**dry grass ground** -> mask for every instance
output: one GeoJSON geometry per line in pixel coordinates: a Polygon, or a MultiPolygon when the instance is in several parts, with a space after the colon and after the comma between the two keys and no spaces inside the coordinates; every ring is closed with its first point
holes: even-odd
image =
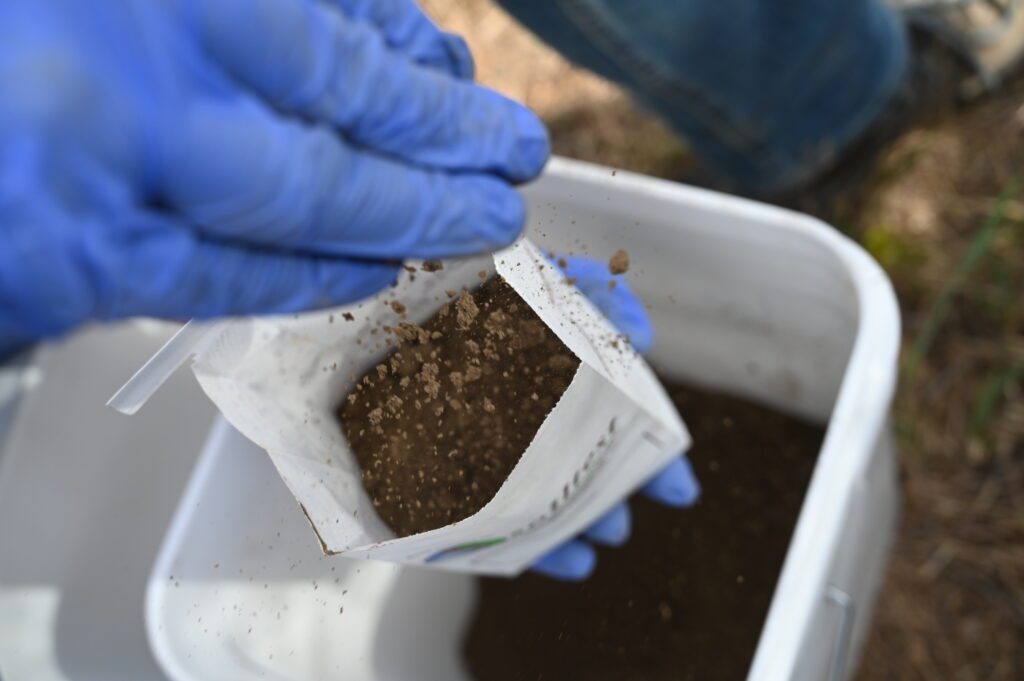
{"type": "MultiPolygon", "coordinates": [[[[954,113],[939,125],[909,133],[891,150],[878,173],[871,198],[840,227],[860,239],[890,273],[900,297],[904,321],[903,378],[893,417],[900,439],[905,495],[904,518],[858,679],[865,681],[888,679],[941,681],[1024,680],[1024,190],[1024,84],[1018,82],[992,99],[954,113]]],[[[566,63],[486,0],[431,0],[426,5],[445,26],[466,35],[477,58],[480,80],[528,103],[550,123],[557,153],[668,177],[677,177],[687,162],[685,147],[655,119],[637,110],[617,88],[566,63]]]]}
{"type": "Polygon", "coordinates": [[[955,113],[940,125],[906,135],[887,157],[872,201],[855,220],[856,231],[890,273],[900,296],[905,328],[902,384],[895,409],[895,421],[900,435],[906,494],[903,524],[860,679],[950,679],[959,681],[1024,679],[1024,323],[1024,191],[1024,84],[1014,84],[998,97],[955,113]]]}

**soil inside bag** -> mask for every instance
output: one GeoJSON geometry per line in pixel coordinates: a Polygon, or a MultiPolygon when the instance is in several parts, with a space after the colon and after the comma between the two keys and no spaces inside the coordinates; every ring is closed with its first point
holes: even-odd
{"type": "Polygon", "coordinates": [[[405,323],[384,330],[401,338],[394,353],[362,376],[337,410],[342,429],[361,467],[363,483],[379,516],[400,538],[451,524],[475,514],[493,498],[572,379],[580,362],[505,281],[496,275],[472,292],[450,293],[452,300],[422,326],[405,323]]]}

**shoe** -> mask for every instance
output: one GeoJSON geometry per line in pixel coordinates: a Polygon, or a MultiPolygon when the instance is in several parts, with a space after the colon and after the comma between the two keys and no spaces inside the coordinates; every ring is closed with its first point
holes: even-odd
{"type": "Polygon", "coordinates": [[[783,194],[758,198],[816,216],[833,224],[840,224],[853,217],[867,195],[880,155],[899,137],[910,129],[935,122],[958,105],[994,92],[1024,59],[1024,0],[889,0],[906,17],[911,43],[911,59],[906,76],[886,107],[864,133],[841,153],[830,167],[806,184],[783,194]]]}
{"type": "Polygon", "coordinates": [[[918,31],[930,34],[954,51],[972,67],[973,73],[960,84],[958,94],[961,100],[969,100],[998,89],[1006,76],[1019,65],[1024,57],[1024,0],[889,0],[891,5],[903,14],[909,26],[918,31]]]}

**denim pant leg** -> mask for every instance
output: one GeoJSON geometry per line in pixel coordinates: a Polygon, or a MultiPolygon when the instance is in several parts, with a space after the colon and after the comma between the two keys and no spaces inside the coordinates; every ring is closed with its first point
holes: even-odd
{"type": "Polygon", "coordinates": [[[726,184],[743,191],[767,196],[794,188],[829,166],[835,155],[869,125],[901,82],[909,56],[903,19],[880,0],[534,0],[498,0],[510,13],[569,59],[627,87],[646,106],[662,116],[687,139],[704,164],[726,184]]]}

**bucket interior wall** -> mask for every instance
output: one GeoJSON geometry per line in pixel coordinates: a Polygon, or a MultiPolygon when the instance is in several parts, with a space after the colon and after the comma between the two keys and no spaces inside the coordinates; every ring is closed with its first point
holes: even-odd
{"type": "Polygon", "coordinates": [[[629,179],[610,178],[604,185],[576,181],[562,173],[529,189],[530,236],[543,246],[559,253],[572,253],[606,259],[619,248],[629,251],[631,264],[628,280],[647,306],[657,333],[649,361],[665,376],[750,398],[820,422],[826,421],[836,400],[858,326],[858,303],[853,282],[834,253],[804,233],[771,222],[770,214],[735,201],[712,207],[688,204],[684,211],[671,197],[627,187],[629,179]]]}

